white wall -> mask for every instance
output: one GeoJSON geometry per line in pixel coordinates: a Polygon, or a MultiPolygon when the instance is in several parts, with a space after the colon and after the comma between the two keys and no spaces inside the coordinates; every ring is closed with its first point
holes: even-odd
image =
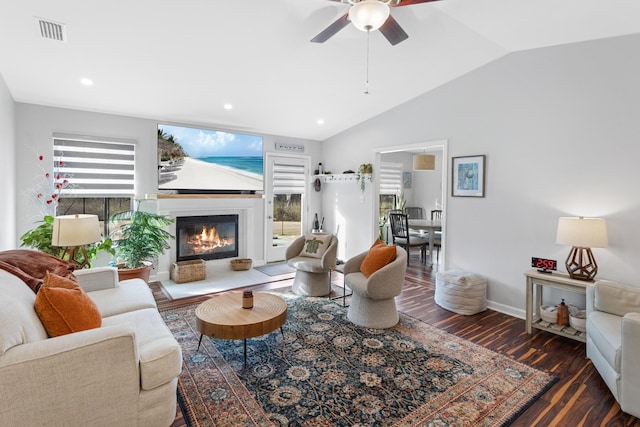
{"type": "MultiPolygon", "coordinates": [[[[447,268],[461,268],[484,275],[489,279],[488,297],[493,307],[522,316],[525,303],[525,284],[523,273],[529,269],[531,255],[558,259],[561,270],[570,248],[554,244],[558,216],[570,215],[601,216],[607,219],[610,247],[593,250],[600,268],[598,277],[638,284],[636,267],[640,244],[640,192],[638,188],[638,174],[640,122],[640,58],[637,54],[640,39],[638,35],[515,53],[511,54],[326,141],[323,155],[342,168],[373,160],[373,147],[389,146],[390,140],[399,145],[446,138],[449,142],[449,156],[485,154],[487,158],[486,173],[486,198],[447,198],[447,268]]],[[[360,215],[352,212],[346,221],[360,221],[360,215]]]]}
{"type": "Polygon", "coordinates": [[[14,231],[16,227],[16,213],[15,204],[10,202],[15,200],[16,195],[15,190],[16,186],[15,149],[16,144],[14,120],[15,120],[15,112],[14,101],[1,75],[0,76],[0,136],[0,147],[2,154],[0,157],[0,176],[2,183],[2,201],[0,204],[0,223],[3,224],[3,230],[0,236],[0,250],[12,249],[15,247],[14,236],[14,231]]]}
{"type": "MultiPolygon", "coordinates": [[[[41,220],[44,213],[53,213],[35,197],[37,193],[34,189],[41,183],[44,172],[42,165],[52,165],[52,134],[55,132],[103,137],[113,137],[132,140],[136,142],[136,179],[135,186],[137,198],[149,193],[157,193],[157,120],[106,114],[20,103],[16,103],[16,154],[18,169],[16,186],[18,219],[15,234],[12,238],[11,247],[16,247],[19,243],[19,236],[34,226],[35,222],[41,220]],[[38,159],[38,155],[44,155],[42,163],[38,159]]],[[[264,260],[264,199],[259,198],[241,202],[241,207],[246,208],[248,203],[253,208],[255,225],[252,241],[259,249],[252,248],[250,252],[260,259],[264,260]]],[[[320,160],[321,148],[319,142],[301,140],[293,138],[269,135],[263,135],[264,151],[275,151],[275,142],[301,144],[305,146],[304,155],[310,156],[312,165],[320,160]]],[[[224,209],[230,207],[229,199],[207,199],[207,204],[213,209],[224,209]]],[[[318,211],[321,204],[320,196],[314,196],[310,189],[310,212],[318,211]]],[[[198,126],[197,122],[183,124],[198,126]]],[[[202,125],[211,128],[217,128],[212,125],[202,125]]]]}

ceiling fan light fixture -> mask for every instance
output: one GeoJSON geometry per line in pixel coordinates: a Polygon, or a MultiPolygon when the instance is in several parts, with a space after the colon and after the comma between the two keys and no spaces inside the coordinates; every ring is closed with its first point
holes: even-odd
{"type": "Polygon", "coordinates": [[[379,0],[363,0],[356,3],[349,9],[349,18],[356,28],[362,31],[374,31],[380,28],[388,18],[391,10],[387,4],[379,0]]]}

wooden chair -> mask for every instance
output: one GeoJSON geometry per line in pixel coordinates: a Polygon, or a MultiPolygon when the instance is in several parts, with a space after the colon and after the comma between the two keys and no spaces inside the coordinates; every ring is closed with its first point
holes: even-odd
{"type": "MultiPolygon", "coordinates": [[[[389,216],[393,241],[393,243],[405,249],[408,255],[411,247],[420,247],[421,260],[424,260],[426,255],[426,249],[429,244],[429,240],[419,237],[411,236],[409,232],[408,216],[405,214],[390,212],[389,216]]],[[[407,256],[407,264],[409,264],[409,256],[407,256]]]]}
{"type": "MultiPolygon", "coordinates": [[[[439,258],[439,252],[441,247],[441,243],[442,233],[438,231],[439,232],[435,232],[434,237],[434,246],[436,249],[436,259],[438,262],[439,258]]],[[[431,216],[431,221],[436,220],[441,221],[442,217],[442,210],[431,210],[430,214],[431,216]]]]}
{"type": "Polygon", "coordinates": [[[408,215],[409,218],[414,219],[424,219],[424,211],[422,207],[405,207],[405,211],[404,213],[408,215]]]}

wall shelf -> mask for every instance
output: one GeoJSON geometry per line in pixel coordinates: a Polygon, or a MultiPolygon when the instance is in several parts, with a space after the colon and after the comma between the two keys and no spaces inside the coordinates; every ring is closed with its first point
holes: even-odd
{"type": "MultiPolygon", "coordinates": [[[[333,174],[313,175],[312,180],[319,178],[322,183],[357,183],[358,181],[359,174],[355,173],[348,174],[333,174]]],[[[372,174],[365,174],[366,182],[372,182],[372,174]]]]}

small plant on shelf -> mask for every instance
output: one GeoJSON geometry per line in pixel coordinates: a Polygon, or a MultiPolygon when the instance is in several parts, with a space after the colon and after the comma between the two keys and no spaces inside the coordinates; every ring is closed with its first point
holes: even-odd
{"type": "Polygon", "coordinates": [[[364,193],[367,177],[371,180],[372,180],[372,176],[373,170],[372,164],[368,163],[370,164],[361,164],[358,169],[358,174],[357,179],[361,189],[364,193]]]}

